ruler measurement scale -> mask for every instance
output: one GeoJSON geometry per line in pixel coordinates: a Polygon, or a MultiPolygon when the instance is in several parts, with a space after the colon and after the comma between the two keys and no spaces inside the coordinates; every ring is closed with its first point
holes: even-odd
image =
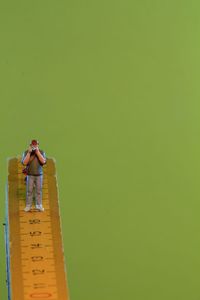
{"type": "Polygon", "coordinates": [[[49,209],[48,182],[44,170],[43,189],[43,204],[45,207],[45,212],[38,212],[36,211],[29,213],[23,211],[26,201],[24,177],[22,173],[22,167],[20,162],[18,160],[18,192],[24,193],[24,197],[19,199],[19,209],[21,213],[20,222],[21,250],[22,269],[23,279],[24,300],[35,299],[41,299],[58,300],[55,269],[54,252],[52,240],[51,221],[50,216],[46,216],[49,209]]]}
{"type": "Polygon", "coordinates": [[[12,300],[29,300],[38,299],[43,300],[47,299],[52,300],[69,300],[66,278],[62,243],[57,192],[57,187],[55,173],[55,164],[53,160],[49,159],[47,164],[44,168],[43,189],[43,205],[46,211],[40,212],[34,209],[29,212],[24,212],[24,208],[26,203],[26,188],[22,171],[23,167],[19,158],[17,159],[10,159],[9,164],[8,197],[8,217],[10,236],[9,240],[10,244],[10,269],[11,277],[10,292],[12,300]]]}

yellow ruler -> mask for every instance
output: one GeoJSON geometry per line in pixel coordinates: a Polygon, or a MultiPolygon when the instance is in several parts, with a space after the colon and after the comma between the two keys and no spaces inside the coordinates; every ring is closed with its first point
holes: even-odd
{"type": "Polygon", "coordinates": [[[31,300],[35,299],[46,300],[69,300],[69,295],[67,283],[66,272],[63,249],[61,228],[59,210],[57,184],[56,178],[55,163],[53,159],[48,159],[47,163],[44,167],[43,190],[43,205],[46,211],[42,212],[37,211],[33,206],[31,212],[24,212],[26,193],[26,186],[24,180],[24,175],[22,172],[21,157],[9,159],[8,166],[8,180],[7,203],[7,245],[8,265],[7,270],[9,274],[8,279],[9,296],[11,300],[31,300]]]}

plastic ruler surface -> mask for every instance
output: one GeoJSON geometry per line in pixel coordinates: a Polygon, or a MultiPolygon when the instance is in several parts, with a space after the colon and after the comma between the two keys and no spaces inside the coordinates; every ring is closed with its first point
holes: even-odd
{"type": "Polygon", "coordinates": [[[24,212],[26,193],[26,187],[22,171],[21,158],[19,157],[8,160],[8,170],[7,217],[7,239],[9,240],[8,247],[9,264],[8,268],[9,276],[9,291],[11,300],[31,300],[35,299],[46,300],[69,300],[69,296],[67,283],[66,272],[63,249],[58,200],[57,183],[55,173],[55,163],[53,159],[48,159],[47,163],[44,167],[43,186],[43,205],[46,211],[42,212],[36,211],[34,203],[31,212],[24,212]]]}

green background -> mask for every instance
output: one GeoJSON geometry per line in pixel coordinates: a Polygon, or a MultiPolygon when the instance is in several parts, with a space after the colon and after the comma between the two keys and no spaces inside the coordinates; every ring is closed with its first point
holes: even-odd
{"type": "MultiPolygon", "coordinates": [[[[34,1],[9,1],[1,0],[0,5],[0,198],[0,221],[4,221],[5,201],[6,159],[21,153],[27,146],[31,138],[37,138],[48,156],[56,157],[65,253],[71,300],[197,300],[200,296],[200,193],[199,185],[200,154],[200,84],[200,34],[199,1],[117,0],[54,1],[50,0],[34,1]]],[[[1,273],[0,298],[6,300],[4,243],[2,225],[0,244],[0,267],[1,273]]]]}

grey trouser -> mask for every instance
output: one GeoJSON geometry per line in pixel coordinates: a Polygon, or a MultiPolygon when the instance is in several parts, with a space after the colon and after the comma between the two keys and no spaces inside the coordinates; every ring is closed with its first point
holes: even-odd
{"type": "Polygon", "coordinates": [[[37,176],[27,175],[26,188],[26,206],[32,206],[33,198],[33,192],[35,186],[35,190],[36,204],[38,205],[42,204],[42,190],[43,176],[37,176]]]}

